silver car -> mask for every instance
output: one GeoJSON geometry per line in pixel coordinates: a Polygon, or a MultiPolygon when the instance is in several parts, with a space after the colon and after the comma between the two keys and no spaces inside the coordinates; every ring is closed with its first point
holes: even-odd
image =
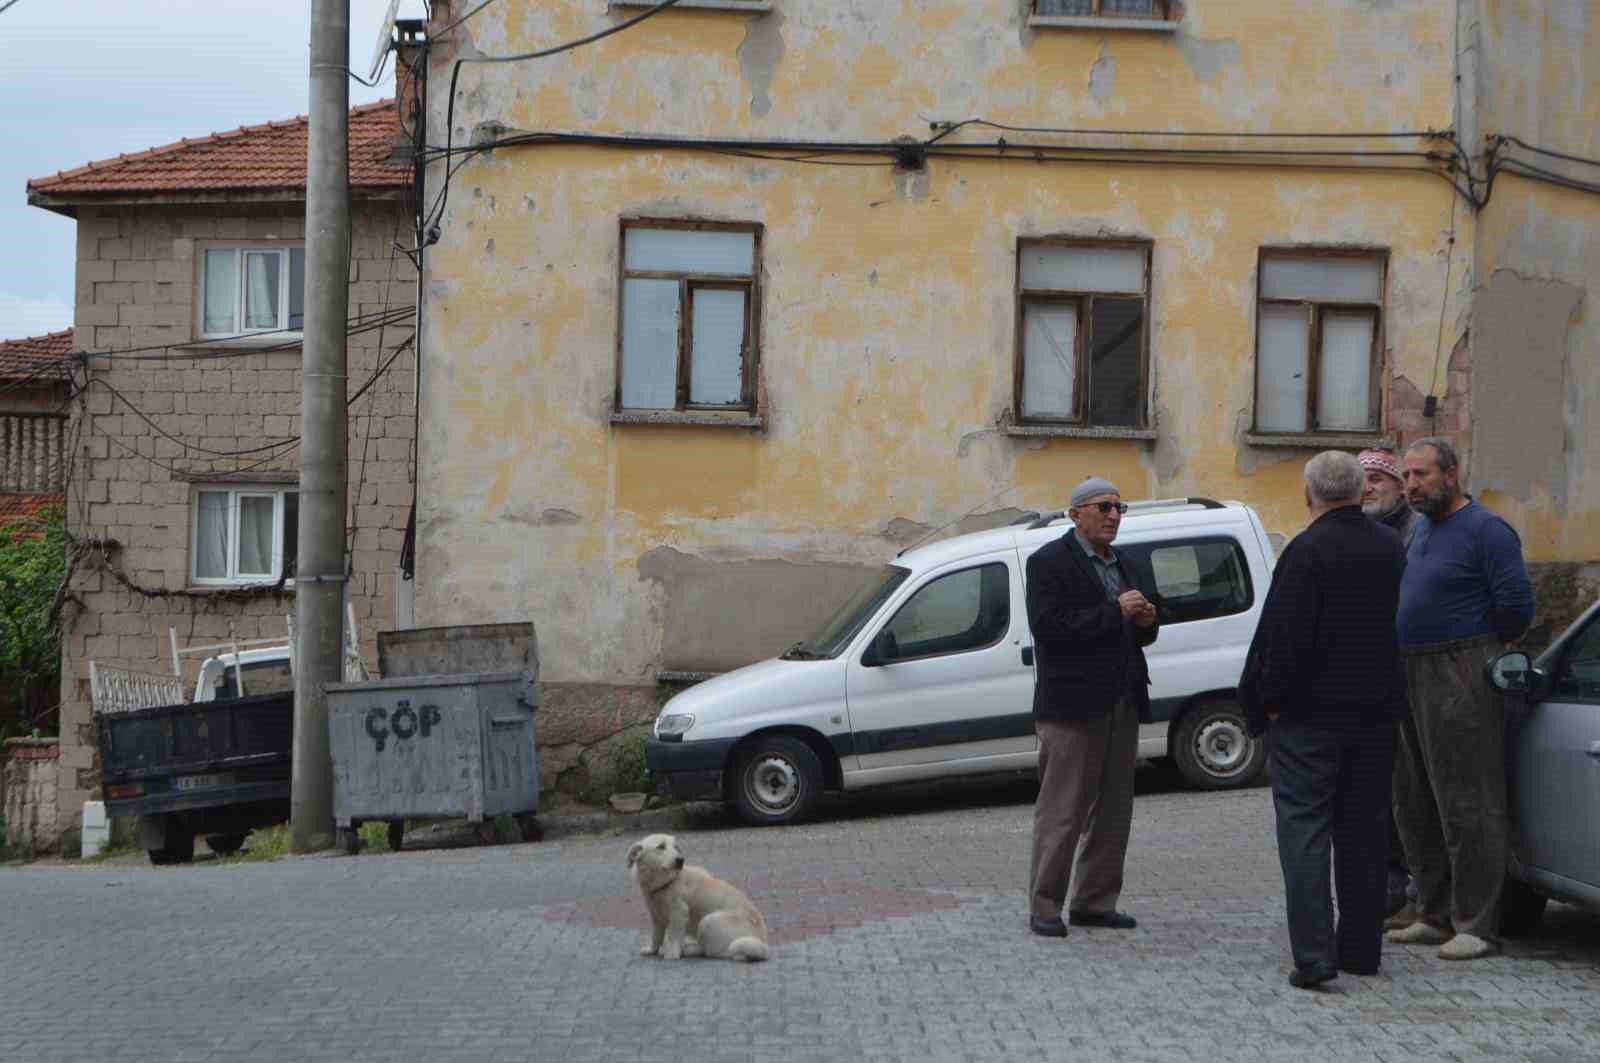
{"type": "Polygon", "coordinates": [[[1600,602],[1596,602],[1533,662],[1523,652],[1506,652],[1488,663],[1488,680],[1507,695],[1507,763],[1512,849],[1500,927],[1508,936],[1531,931],[1537,924],[1550,897],[1600,911],[1600,833],[1594,826],[1600,815],[1600,602]]]}

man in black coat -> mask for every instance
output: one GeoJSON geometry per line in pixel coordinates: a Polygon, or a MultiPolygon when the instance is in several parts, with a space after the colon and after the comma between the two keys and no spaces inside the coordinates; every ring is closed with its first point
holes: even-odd
{"type": "Polygon", "coordinates": [[[1334,979],[1340,970],[1359,975],[1378,973],[1385,907],[1389,822],[1397,726],[1408,710],[1396,630],[1396,614],[1405,558],[1398,533],[1365,517],[1360,506],[1364,478],[1361,466],[1352,455],[1327,450],[1305,466],[1305,495],[1311,525],[1287,545],[1278,561],[1241,681],[1240,697],[1253,733],[1268,731],[1272,761],[1272,785],[1294,968],[1288,981],[1303,989],[1334,979]],[[1339,902],[1336,928],[1329,885],[1330,848],[1339,902]]]}
{"type": "Polygon", "coordinates": [[[1128,929],[1137,921],[1117,910],[1131,821],[1139,723],[1149,720],[1148,671],[1142,648],[1155,641],[1159,626],[1155,607],[1144,592],[1143,576],[1111,547],[1127,507],[1113,483],[1091,476],[1073,490],[1069,512],[1074,530],[1030,555],[1026,568],[1026,601],[1036,657],[1034,712],[1039,743],[1039,792],[1034,813],[1030,875],[1030,929],[1041,936],[1064,937],[1069,931],[1061,916],[1073,877],[1077,878],[1067,919],[1074,925],[1128,929]]]}

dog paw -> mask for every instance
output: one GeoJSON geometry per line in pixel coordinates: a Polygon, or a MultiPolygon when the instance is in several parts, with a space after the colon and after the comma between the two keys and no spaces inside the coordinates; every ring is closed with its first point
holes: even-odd
{"type": "Polygon", "coordinates": [[[669,945],[662,948],[660,955],[662,959],[669,960],[678,960],[682,958],[683,953],[681,947],[674,945],[669,945]]]}
{"type": "Polygon", "coordinates": [[[653,945],[648,945],[648,944],[641,947],[638,954],[643,957],[655,956],[657,951],[653,945]]]}
{"type": "Polygon", "coordinates": [[[685,957],[697,957],[705,955],[703,949],[699,944],[691,942],[686,942],[682,948],[681,953],[685,957]]]}

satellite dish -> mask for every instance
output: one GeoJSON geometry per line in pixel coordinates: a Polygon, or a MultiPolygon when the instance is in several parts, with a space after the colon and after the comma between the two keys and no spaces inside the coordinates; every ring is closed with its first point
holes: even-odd
{"type": "Polygon", "coordinates": [[[387,11],[380,30],[374,51],[371,68],[367,77],[367,81],[375,81],[380,73],[387,55],[392,46],[394,29],[400,0],[389,0],[387,11]]]}

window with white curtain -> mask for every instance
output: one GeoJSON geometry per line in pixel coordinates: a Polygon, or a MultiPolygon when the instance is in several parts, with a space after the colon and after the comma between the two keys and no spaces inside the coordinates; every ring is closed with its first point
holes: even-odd
{"type": "Polygon", "coordinates": [[[305,253],[303,246],[266,246],[204,247],[200,273],[200,335],[207,337],[220,337],[262,332],[298,332],[303,328],[304,308],[305,253]]]}
{"type": "Polygon", "coordinates": [[[1381,424],[1381,339],[1386,257],[1382,251],[1312,250],[1262,250],[1258,273],[1258,321],[1254,431],[1263,434],[1377,432],[1381,424]]]}
{"type": "Polygon", "coordinates": [[[191,510],[191,578],[195,584],[236,584],[276,582],[285,571],[292,579],[295,568],[298,527],[298,490],[270,485],[205,485],[194,488],[191,510]]]}
{"type": "Polygon", "coordinates": [[[625,220],[622,224],[622,266],[616,406],[618,410],[661,411],[684,410],[750,410],[754,407],[760,227],[748,224],[625,220]]]}

